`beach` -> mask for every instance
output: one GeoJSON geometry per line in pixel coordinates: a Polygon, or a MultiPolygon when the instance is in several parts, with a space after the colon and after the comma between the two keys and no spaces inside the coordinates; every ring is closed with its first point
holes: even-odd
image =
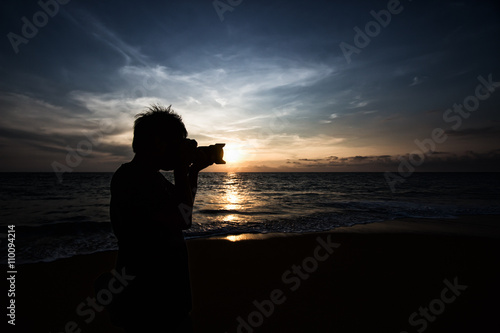
{"type": "MultiPolygon", "coordinates": [[[[437,332],[477,332],[490,330],[497,327],[500,272],[498,261],[500,230],[499,215],[476,215],[450,219],[403,219],[338,228],[328,232],[297,234],[278,233],[192,239],[188,241],[193,299],[192,318],[195,332],[437,332]]],[[[113,268],[116,251],[108,251],[42,263],[19,265],[16,289],[16,332],[124,332],[111,324],[106,310],[91,313],[89,303],[94,298],[93,283],[100,274],[113,268]]],[[[149,308],[159,304],[139,304],[149,308]]]]}

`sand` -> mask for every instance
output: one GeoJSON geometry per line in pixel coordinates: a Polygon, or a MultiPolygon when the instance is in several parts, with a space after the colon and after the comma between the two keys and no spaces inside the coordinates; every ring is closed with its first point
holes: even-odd
{"type": "MultiPolygon", "coordinates": [[[[500,296],[500,273],[498,256],[500,247],[500,216],[469,216],[448,220],[404,219],[335,229],[331,233],[244,235],[237,237],[188,240],[194,306],[192,314],[195,332],[449,332],[476,332],[498,330],[497,318],[500,296]]],[[[103,252],[44,263],[22,265],[18,267],[16,300],[17,308],[16,332],[124,332],[111,324],[106,311],[94,311],[96,317],[91,317],[89,298],[93,298],[93,282],[97,276],[113,267],[116,252],[103,252]]],[[[144,304],[139,306],[160,306],[157,304],[144,304]]]]}

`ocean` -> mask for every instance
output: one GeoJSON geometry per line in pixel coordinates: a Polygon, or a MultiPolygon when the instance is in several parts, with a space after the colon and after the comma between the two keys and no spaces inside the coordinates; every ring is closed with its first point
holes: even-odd
{"type": "MultiPolygon", "coordinates": [[[[500,214],[500,173],[413,173],[403,184],[399,184],[395,194],[390,190],[383,173],[201,173],[193,218],[193,227],[185,232],[186,239],[212,236],[278,232],[299,233],[330,230],[339,227],[408,217],[425,218],[453,218],[463,215],[500,214]]],[[[7,225],[16,225],[16,264],[50,261],[83,254],[118,249],[109,221],[109,185],[113,173],[67,173],[60,184],[53,173],[0,173],[0,263],[7,263],[7,225]]],[[[173,181],[173,173],[163,173],[169,180],[173,181]]]]}

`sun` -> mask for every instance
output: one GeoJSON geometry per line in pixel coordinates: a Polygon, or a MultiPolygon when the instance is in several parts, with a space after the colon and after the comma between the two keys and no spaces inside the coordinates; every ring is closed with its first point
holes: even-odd
{"type": "Polygon", "coordinates": [[[227,145],[223,148],[224,152],[224,156],[223,158],[228,164],[230,163],[234,164],[240,162],[242,159],[242,155],[241,150],[237,148],[239,147],[228,145],[227,145]]]}

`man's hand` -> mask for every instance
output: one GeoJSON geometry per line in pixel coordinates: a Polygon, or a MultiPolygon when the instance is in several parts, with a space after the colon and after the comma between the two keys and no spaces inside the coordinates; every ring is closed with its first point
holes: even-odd
{"type": "Polygon", "coordinates": [[[205,151],[201,150],[196,153],[196,156],[193,165],[191,166],[191,170],[195,172],[198,172],[203,169],[213,164],[213,162],[210,157],[210,156],[207,155],[205,151]]]}
{"type": "Polygon", "coordinates": [[[181,144],[179,148],[179,153],[175,169],[179,172],[186,172],[189,170],[190,173],[197,173],[203,169],[213,164],[212,158],[207,153],[205,150],[197,149],[197,141],[190,139],[185,139],[181,144]]]}
{"type": "Polygon", "coordinates": [[[190,165],[195,161],[196,155],[197,141],[190,139],[185,139],[180,145],[178,158],[177,158],[175,170],[188,172],[187,171],[190,165]]]}

